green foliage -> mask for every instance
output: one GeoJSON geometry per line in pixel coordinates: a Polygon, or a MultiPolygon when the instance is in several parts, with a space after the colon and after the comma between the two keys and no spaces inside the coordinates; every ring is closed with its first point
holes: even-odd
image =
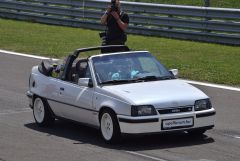
{"type": "MultiPolygon", "coordinates": [[[[239,68],[240,60],[240,47],[228,46],[216,44],[204,43],[163,38],[129,35],[127,44],[130,48],[138,50],[147,50],[154,54],[159,60],[169,68],[176,68],[180,70],[180,77],[195,80],[204,81],[222,84],[235,85],[240,86],[240,72],[239,68]]],[[[76,48],[87,47],[100,45],[100,39],[98,35],[99,31],[88,30],[84,29],[58,26],[48,25],[18,21],[0,19],[0,48],[2,49],[26,53],[59,58],[63,57],[74,51],[76,48]]]]}
{"type": "MultiPolygon", "coordinates": [[[[181,5],[185,5],[200,6],[204,6],[204,0],[129,0],[127,1],[139,2],[156,3],[166,4],[181,5]]],[[[240,8],[240,5],[239,0],[210,0],[210,6],[213,7],[230,8],[240,8]]]]}

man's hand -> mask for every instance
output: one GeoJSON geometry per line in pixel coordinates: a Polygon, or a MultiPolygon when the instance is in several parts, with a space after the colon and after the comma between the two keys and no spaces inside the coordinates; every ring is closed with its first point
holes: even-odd
{"type": "Polygon", "coordinates": [[[114,12],[111,12],[111,14],[116,20],[120,19],[119,15],[116,11],[112,11],[114,12]]]}
{"type": "Polygon", "coordinates": [[[120,18],[119,14],[117,12],[113,11],[112,13],[111,11],[111,15],[115,18],[117,22],[119,27],[124,31],[128,28],[128,24],[123,22],[120,18]]]}
{"type": "Polygon", "coordinates": [[[110,13],[111,11],[111,6],[109,5],[106,11],[106,13],[110,13]]]}

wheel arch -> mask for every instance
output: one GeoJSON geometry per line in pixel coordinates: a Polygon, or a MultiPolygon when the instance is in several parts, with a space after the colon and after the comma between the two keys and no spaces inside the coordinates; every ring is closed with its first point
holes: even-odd
{"type": "Polygon", "coordinates": [[[116,115],[117,115],[113,108],[112,108],[108,106],[102,106],[99,111],[98,118],[99,123],[100,121],[100,117],[104,110],[108,110],[111,111],[116,115]]]}
{"type": "Polygon", "coordinates": [[[35,94],[33,94],[32,97],[31,101],[32,103],[33,104],[30,106],[32,110],[34,106],[34,102],[37,97],[40,97],[41,99],[41,97],[35,94]]]}

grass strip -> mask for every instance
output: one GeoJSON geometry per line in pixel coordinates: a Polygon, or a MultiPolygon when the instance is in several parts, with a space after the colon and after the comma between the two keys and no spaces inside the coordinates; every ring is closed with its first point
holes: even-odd
{"type": "MultiPolygon", "coordinates": [[[[154,3],[167,4],[178,5],[182,5],[199,6],[204,6],[205,2],[204,1],[206,0],[127,0],[129,1],[138,2],[154,3]]],[[[239,0],[210,0],[210,6],[212,7],[229,8],[240,8],[240,5],[239,0]]]]}
{"type": "MultiPolygon", "coordinates": [[[[206,43],[169,39],[165,38],[129,35],[127,44],[130,48],[138,50],[148,50],[160,60],[168,68],[175,68],[179,69],[181,78],[230,85],[240,86],[240,72],[239,68],[240,62],[240,47],[206,43]]],[[[59,26],[49,25],[19,21],[12,20],[0,19],[0,48],[2,49],[25,53],[51,57],[60,58],[65,56],[72,52],[77,48],[95,46],[100,45],[100,39],[98,35],[99,31],[96,31],[84,29],[59,26]]]]}

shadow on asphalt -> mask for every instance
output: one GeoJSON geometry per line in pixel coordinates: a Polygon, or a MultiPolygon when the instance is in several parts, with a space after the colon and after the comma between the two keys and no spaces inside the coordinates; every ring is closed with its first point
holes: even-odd
{"type": "Polygon", "coordinates": [[[110,145],[105,143],[101,137],[100,132],[96,129],[70,122],[63,121],[57,120],[53,126],[48,128],[40,128],[34,123],[24,124],[27,128],[45,133],[49,136],[56,136],[65,138],[73,140],[74,144],[90,144],[106,148],[113,149],[129,151],[151,150],[156,149],[164,149],[176,147],[181,147],[198,145],[211,143],[214,142],[214,139],[205,135],[201,137],[195,138],[197,137],[190,137],[188,134],[184,133],[157,134],[147,135],[133,135],[125,136],[119,144],[115,145],[110,145]]]}

